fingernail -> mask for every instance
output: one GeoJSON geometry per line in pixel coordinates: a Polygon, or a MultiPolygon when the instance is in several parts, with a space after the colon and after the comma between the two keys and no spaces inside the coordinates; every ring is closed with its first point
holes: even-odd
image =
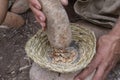
{"type": "Polygon", "coordinates": [[[40,9],[40,7],[36,5],[34,6],[38,9],[40,9]]]}
{"type": "Polygon", "coordinates": [[[42,17],[38,18],[42,21],[43,21],[43,18],[42,17]]]}

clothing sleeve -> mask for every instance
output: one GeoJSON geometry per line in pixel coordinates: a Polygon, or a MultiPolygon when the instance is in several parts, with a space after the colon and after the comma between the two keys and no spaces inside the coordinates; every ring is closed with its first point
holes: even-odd
{"type": "Polygon", "coordinates": [[[74,6],[75,12],[79,15],[84,19],[90,22],[104,27],[111,28],[113,27],[116,21],[120,15],[120,0],[77,0],[74,6]]]}

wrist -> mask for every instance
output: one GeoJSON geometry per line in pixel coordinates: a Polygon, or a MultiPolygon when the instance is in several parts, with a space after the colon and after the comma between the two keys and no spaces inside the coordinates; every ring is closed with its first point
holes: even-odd
{"type": "Polygon", "coordinates": [[[109,33],[108,32],[107,37],[109,37],[109,39],[115,41],[120,40],[120,36],[114,33],[109,33]]]}
{"type": "Polygon", "coordinates": [[[113,29],[112,28],[112,32],[111,30],[109,34],[116,36],[119,36],[120,38],[120,16],[116,23],[113,29]]]}
{"type": "Polygon", "coordinates": [[[120,38],[120,33],[114,32],[112,31],[107,34],[113,36],[120,38]]]}
{"type": "Polygon", "coordinates": [[[114,36],[120,37],[120,31],[113,30],[108,33],[108,34],[114,36]]]}

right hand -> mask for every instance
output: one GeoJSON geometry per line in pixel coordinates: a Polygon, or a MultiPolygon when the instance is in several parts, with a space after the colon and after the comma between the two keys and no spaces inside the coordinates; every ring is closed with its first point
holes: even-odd
{"type": "MultiPolygon", "coordinates": [[[[38,0],[27,0],[29,1],[29,5],[31,9],[34,14],[37,21],[42,27],[43,30],[45,30],[46,24],[45,22],[46,18],[44,14],[41,10],[42,7],[41,6],[38,0]]],[[[61,2],[63,5],[67,5],[68,4],[68,0],[61,0],[61,2]]],[[[54,4],[54,3],[53,2],[53,4],[54,4]]]]}

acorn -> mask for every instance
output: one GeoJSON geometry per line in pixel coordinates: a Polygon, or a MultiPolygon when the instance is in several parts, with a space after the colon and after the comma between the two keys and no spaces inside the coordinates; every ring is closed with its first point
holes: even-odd
{"type": "Polygon", "coordinates": [[[3,25],[7,26],[11,28],[12,27],[17,27],[17,28],[22,26],[22,24],[23,26],[25,22],[23,18],[22,17],[22,16],[16,14],[11,12],[8,12],[4,21],[2,24],[3,25]]]}
{"type": "Polygon", "coordinates": [[[18,14],[25,13],[29,8],[28,0],[16,0],[11,9],[11,12],[17,13],[18,14]]]}
{"type": "Polygon", "coordinates": [[[8,0],[0,0],[0,24],[2,24],[6,16],[8,8],[8,0]]]}

